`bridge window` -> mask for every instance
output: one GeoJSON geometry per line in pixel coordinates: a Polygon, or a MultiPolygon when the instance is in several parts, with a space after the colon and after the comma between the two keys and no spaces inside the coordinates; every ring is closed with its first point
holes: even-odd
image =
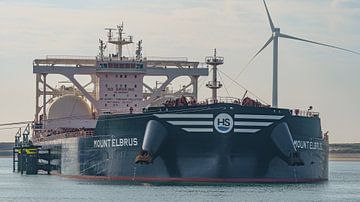
{"type": "Polygon", "coordinates": [[[107,68],[108,65],[103,63],[99,65],[101,66],[99,67],[103,68],[107,68]]]}
{"type": "Polygon", "coordinates": [[[138,68],[142,69],[143,68],[143,64],[136,64],[136,68],[138,68]]]}

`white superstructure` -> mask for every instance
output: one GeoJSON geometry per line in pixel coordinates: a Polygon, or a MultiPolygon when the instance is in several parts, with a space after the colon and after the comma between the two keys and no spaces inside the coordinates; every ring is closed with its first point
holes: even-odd
{"type": "MultiPolygon", "coordinates": [[[[141,48],[142,41],[139,41],[136,52],[136,57],[128,57],[123,55],[122,49],[124,45],[133,43],[133,37],[124,37],[122,24],[115,29],[107,28],[108,33],[107,44],[99,39],[99,55],[95,57],[63,56],[48,56],[44,59],[35,59],[33,63],[33,71],[36,75],[36,105],[35,120],[38,129],[55,129],[55,127],[80,128],[84,127],[84,122],[88,121],[87,127],[90,127],[90,120],[96,120],[99,115],[106,114],[133,113],[141,113],[143,109],[149,106],[161,106],[168,97],[176,98],[182,96],[197,99],[198,94],[197,90],[199,76],[208,76],[208,68],[198,68],[199,62],[191,62],[184,58],[171,58],[151,59],[142,57],[141,48]],[[58,88],[51,86],[47,80],[48,74],[56,74],[64,76],[69,80],[73,87],[69,88],[62,87],[58,88]],[[167,90],[171,82],[179,76],[189,76],[190,82],[184,85],[177,91],[171,92],[167,90]],[[144,78],[150,76],[166,76],[166,80],[160,83],[162,85],[154,87],[144,82],[144,78]],[[82,85],[77,76],[79,75],[86,75],[91,78],[89,83],[82,85]],[[115,45],[117,52],[114,54],[104,54],[109,44],[115,45]],[[78,107],[89,110],[88,116],[84,117],[84,111],[73,110],[78,107]],[[60,117],[59,114],[63,115],[66,114],[66,117],[60,117]]],[[[92,127],[96,127],[94,123],[92,127]]]]}

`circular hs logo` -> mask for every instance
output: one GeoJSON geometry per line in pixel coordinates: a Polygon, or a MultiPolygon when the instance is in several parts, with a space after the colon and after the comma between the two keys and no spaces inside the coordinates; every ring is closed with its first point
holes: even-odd
{"type": "Polygon", "coordinates": [[[214,126],[217,131],[224,134],[230,132],[233,128],[233,119],[229,114],[225,113],[221,113],[216,116],[214,120],[214,126]]]}

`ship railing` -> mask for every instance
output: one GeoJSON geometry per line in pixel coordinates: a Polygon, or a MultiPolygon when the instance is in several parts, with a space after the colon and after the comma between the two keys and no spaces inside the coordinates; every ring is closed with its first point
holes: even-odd
{"type": "MultiPolygon", "coordinates": [[[[217,101],[210,98],[204,101],[197,104],[205,104],[224,103],[229,103],[242,105],[242,101],[240,98],[232,97],[218,97],[217,101]]],[[[309,117],[319,117],[320,113],[319,112],[315,112],[310,110],[306,110],[294,109],[295,110],[290,110],[290,114],[294,115],[292,116],[309,117]]],[[[271,106],[265,105],[261,105],[257,107],[269,107],[271,106]]]]}
{"type": "Polygon", "coordinates": [[[39,131],[37,132],[35,137],[32,138],[37,140],[34,141],[45,141],[54,140],[62,138],[79,137],[86,136],[90,136],[94,135],[94,130],[92,129],[75,129],[75,131],[63,131],[59,132],[50,130],[39,131]]]}
{"type": "Polygon", "coordinates": [[[135,114],[142,113],[143,111],[143,109],[136,109],[138,108],[133,109],[129,108],[124,108],[126,109],[119,109],[113,110],[105,109],[101,109],[99,110],[103,113],[100,114],[106,115],[123,114],[135,114]]]}
{"type": "Polygon", "coordinates": [[[188,58],[186,57],[162,57],[150,56],[145,58],[146,60],[163,61],[172,61],[187,62],[188,60],[188,58]]]}
{"type": "Polygon", "coordinates": [[[205,57],[205,59],[206,63],[212,65],[217,64],[215,65],[223,64],[224,62],[224,57],[218,57],[220,56],[215,57],[211,56],[209,56],[205,57]]]}
{"type": "Polygon", "coordinates": [[[71,59],[86,60],[94,60],[97,58],[94,56],[87,56],[71,55],[48,55],[47,54],[46,59],[71,59]]]}
{"type": "Polygon", "coordinates": [[[222,83],[221,85],[220,81],[215,81],[217,82],[212,81],[208,81],[208,84],[207,82],[206,87],[213,88],[218,88],[222,87],[222,83]]]}
{"type": "Polygon", "coordinates": [[[98,61],[106,61],[104,62],[113,61],[137,61],[136,57],[132,57],[122,56],[120,60],[116,55],[108,55],[110,56],[105,56],[102,58],[97,56],[96,59],[98,61]]]}
{"type": "MultiPolygon", "coordinates": [[[[188,58],[186,57],[164,57],[148,56],[150,57],[146,57],[139,59],[142,61],[171,61],[184,62],[188,62],[188,58]]],[[[109,56],[105,56],[104,55],[103,60],[109,61],[114,60],[120,60],[117,56],[118,55],[110,55],[109,56]]],[[[135,57],[131,57],[123,56],[122,55],[121,60],[127,60],[135,61],[138,59],[135,57]]],[[[97,60],[101,60],[101,58],[97,57],[96,58],[97,60]]]]}
{"type": "Polygon", "coordinates": [[[77,67],[84,66],[94,66],[96,63],[96,57],[86,56],[63,55],[49,55],[44,59],[35,59],[33,62],[33,66],[51,66],[53,67],[57,65],[73,66],[77,67]]]}
{"type": "Polygon", "coordinates": [[[189,61],[188,60],[186,57],[156,57],[158,58],[152,57],[148,57],[144,60],[146,63],[147,67],[166,68],[172,67],[183,68],[197,68],[199,64],[199,62],[189,61]]]}
{"type": "Polygon", "coordinates": [[[215,100],[211,98],[206,99],[205,102],[209,104],[220,103],[226,103],[241,104],[241,100],[240,98],[232,97],[217,97],[219,98],[215,100]]]}
{"type": "Polygon", "coordinates": [[[294,116],[309,117],[317,117],[321,114],[319,112],[315,112],[310,110],[306,110],[294,109],[295,110],[290,110],[290,113],[294,116]]]}

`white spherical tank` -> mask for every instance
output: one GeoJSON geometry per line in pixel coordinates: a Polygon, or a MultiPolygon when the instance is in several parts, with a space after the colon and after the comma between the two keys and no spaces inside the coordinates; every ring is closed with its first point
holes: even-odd
{"type": "Polygon", "coordinates": [[[53,119],[51,120],[58,119],[68,118],[73,119],[91,119],[92,115],[91,110],[89,106],[86,102],[85,100],[80,97],[72,95],[66,95],[59,98],[50,106],[48,114],[48,119],[53,119]]]}

